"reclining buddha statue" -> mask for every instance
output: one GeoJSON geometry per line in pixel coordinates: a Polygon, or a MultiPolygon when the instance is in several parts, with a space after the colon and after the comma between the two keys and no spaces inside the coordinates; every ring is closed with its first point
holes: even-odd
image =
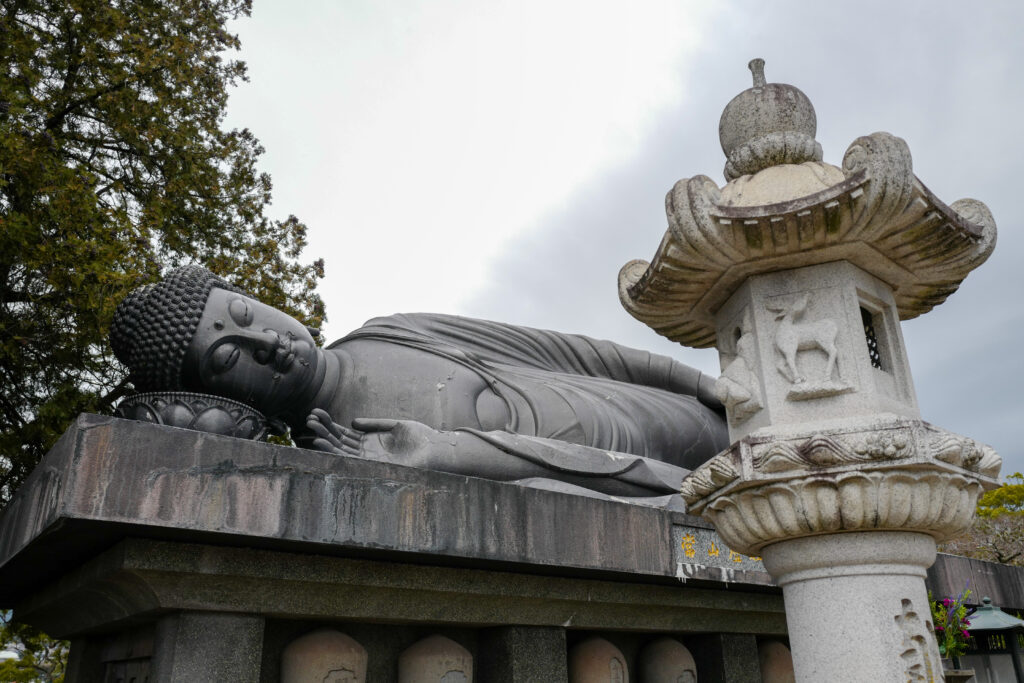
{"type": "Polygon", "coordinates": [[[133,290],[118,306],[110,335],[115,354],[127,366],[137,391],[195,391],[239,401],[288,426],[297,444],[319,450],[447,472],[602,496],[653,497],[676,493],[683,475],[728,445],[722,407],[713,394],[715,380],[670,358],[585,337],[447,315],[411,314],[377,318],[326,348],[317,347],[314,331],[282,312],[258,301],[201,267],[187,266],[171,271],[162,281],[133,290]]]}

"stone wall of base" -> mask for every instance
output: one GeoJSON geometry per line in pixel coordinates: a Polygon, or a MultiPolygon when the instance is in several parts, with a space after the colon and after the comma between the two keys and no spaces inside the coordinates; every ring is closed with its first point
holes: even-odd
{"type": "MultiPolygon", "coordinates": [[[[655,584],[297,554],[265,550],[128,538],[19,603],[18,617],[73,639],[70,682],[148,681],[250,681],[291,683],[300,679],[282,677],[286,649],[300,639],[326,630],[353,641],[364,651],[365,673],[338,680],[404,682],[400,661],[410,649],[427,640],[452,643],[466,653],[468,680],[516,683],[574,680],[572,653],[595,640],[606,642],[622,664],[623,682],[653,680],[643,672],[673,654],[650,654],[649,645],[668,638],[689,653],[693,673],[702,681],[761,681],[758,643],[784,640],[785,626],[780,597],[772,591],[726,591],[678,584],[655,584]]],[[[350,670],[340,664],[317,673],[319,681],[330,671],[350,670]]]]}
{"type": "MultiPolygon", "coordinates": [[[[787,680],[776,661],[762,670],[765,653],[779,648],[789,657],[781,640],[745,634],[655,634],[615,631],[590,631],[528,626],[475,628],[426,625],[296,621],[218,613],[183,613],[165,617],[155,624],[113,634],[98,634],[74,639],[68,683],[107,683],[115,681],[195,683],[232,681],[262,683],[293,683],[300,680],[402,683],[413,680],[474,681],[481,683],[554,683],[573,681],[620,683],[663,680],[655,675],[675,666],[673,680],[715,683],[761,683],[787,680]],[[465,677],[417,679],[401,668],[402,655],[425,641],[448,641],[467,653],[465,677]],[[363,670],[346,668],[347,659],[331,660],[332,652],[321,652],[319,657],[286,671],[283,664],[285,650],[299,639],[328,632],[361,644],[363,670]],[[590,669],[585,671],[572,659],[574,652],[596,640],[607,644],[610,655],[591,654],[590,669]],[[668,641],[687,654],[689,662],[649,655],[652,645],[668,641]],[[609,674],[603,678],[593,677],[594,669],[609,674]],[[611,662],[621,662],[620,677],[611,662]]],[[[781,669],[791,675],[792,665],[784,662],[781,669]]]]}

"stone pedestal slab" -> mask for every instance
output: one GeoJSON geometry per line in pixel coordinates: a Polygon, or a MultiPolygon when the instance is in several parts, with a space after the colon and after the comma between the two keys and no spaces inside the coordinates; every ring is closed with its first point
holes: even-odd
{"type": "Polygon", "coordinates": [[[209,540],[215,543],[330,554],[342,549],[350,555],[404,557],[437,563],[474,563],[508,567],[562,567],[630,577],[673,578],[676,574],[672,528],[679,524],[710,528],[707,523],[682,513],[468,477],[101,416],[83,414],[54,447],[6,508],[0,527],[0,600],[9,602],[26,594],[31,586],[57,577],[61,571],[130,535],[188,541],[209,540]]]}
{"type": "Polygon", "coordinates": [[[84,416],[46,457],[0,519],[0,607],[14,607],[16,618],[73,641],[70,683],[101,683],[121,675],[189,677],[204,666],[221,680],[279,683],[287,646],[323,629],[345,634],[367,650],[367,680],[396,683],[398,658],[412,645],[436,635],[452,639],[472,654],[478,681],[566,681],[567,650],[582,638],[602,637],[622,648],[631,669],[644,646],[666,636],[685,644],[706,634],[781,637],[787,632],[781,596],[758,560],[731,557],[707,522],[679,512],[239,440],[119,419],[84,416]]]}

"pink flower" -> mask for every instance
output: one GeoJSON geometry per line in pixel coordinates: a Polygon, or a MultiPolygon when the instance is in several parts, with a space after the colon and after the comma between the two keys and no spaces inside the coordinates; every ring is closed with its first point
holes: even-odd
{"type": "Polygon", "coordinates": [[[936,625],[935,629],[939,631],[943,631],[945,630],[943,626],[941,625],[936,625]]]}
{"type": "Polygon", "coordinates": [[[949,607],[950,606],[950,602],[949,598],[947,598],[943,600],[943,604],[945,607],[949,607]]]}

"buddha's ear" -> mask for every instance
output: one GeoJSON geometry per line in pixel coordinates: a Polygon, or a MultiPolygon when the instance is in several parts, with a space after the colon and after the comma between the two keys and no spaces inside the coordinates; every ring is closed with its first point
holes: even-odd
{"type": "Polygon", "coordinates": [[[312,327],[308,326],[305,326],[310,335],[315,338],[320,336],[321,332],[319,328],[312,327]]]}

